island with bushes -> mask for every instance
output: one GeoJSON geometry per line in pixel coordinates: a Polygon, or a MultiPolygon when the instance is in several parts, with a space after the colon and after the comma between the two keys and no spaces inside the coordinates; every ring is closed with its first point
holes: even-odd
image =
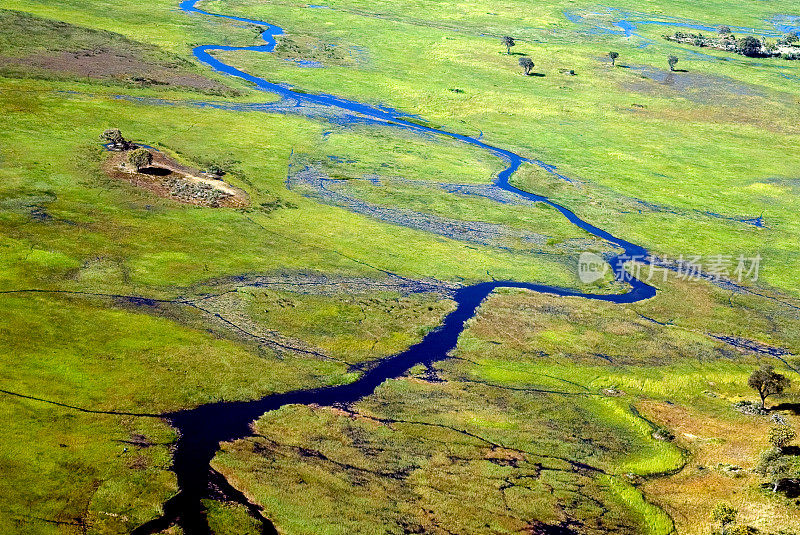
{"type": "Polygon", "coordinates": [[[749,57],[776,57],[791,60],[800,60],[800,36],[796,33],[790,33],[774,41],[770,41],[765,38],[760,39],[751,35],[740,38],[733,34],[730,28],[722,25],[718,30],[718,35],[710,36],[699,33],[676,32],[672,35],[664,35],[665,40],[701,47],[710,48],[731,52],[749,57]]]}

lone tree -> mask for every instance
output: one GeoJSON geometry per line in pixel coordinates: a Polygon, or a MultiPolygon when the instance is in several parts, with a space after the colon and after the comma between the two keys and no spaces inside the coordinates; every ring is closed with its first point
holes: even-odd
{"type": "Polygon", "coordinates": [[[753,36],[748,36],[738,42],[738,45],[740,53],[746,56],[751,57],[758,57],[763,54],[762,49],[762,44],[760,40],[753,36]]]}
{"type": "Polygon", "coordinates": [[[781,483],[786,479],[791,479],[794,475],[790,462],[784,455],[775,459],[766,469],[765,474],[772,485],[772,492],[776,494],[781,483]]]}
{"type": "Polygon", "coordinates": [[[673,55],[672,55],[668,57],[669,68],[670,66],[670,71],[675,71],[675,65],[679,62],[679,58],[673,55]]]}
{"type": "Polygon", "coordinates": [[[530,75],[532,70],[535,65],[531,58],[527,57],[521,57],[519,60],[519,64],[524,70],[525,75],[530,75]]]}
{"type": "Polygon", "coordinates": [[[781,451],[793,441],[797,436],[797,434],[791,426],[783,424],[771,427],[769,433],[769,441],[774,447],[781,451]]]}
{"type": "Polygon", "coordinates": [[[729,26],[725,25],[720,25],[717,30],[719,35],[727,35],[731,33],[731,29],[729,26]]]}
{"type": "Polygon", "coordinates": [[[612,62],[612,66],[615,66],[616,60],[618,59],[619,55],[619,53],[614,51],[610,52],[609,52],[608,56],[609,56],[612,62]]]}
{"type": "MultiPolygon", "coordinates": [[[[768,479],[772,487],[773,493],[777,492],[780,485],[785,479],[796,479],[800,476],[800,472],[792,463],[789,456],[783,454],[780,447],[772,447],[762,452],[760,456],[758,464],[755,468],[755,472],[768,479]]],[[[770,439],[772,442],[773,435],[771,430],[770,439]]],[[[780,439],[778,443],[784,443],[780,439]]],[[[776,433],[775,438],[779,438],[776,433]]]]}
{"type": "Polygon", "coordinates": [[[748,380],[748,385],[753,389],[757,391],[761,399],[761,408],[765,410],[765,401],[767,397],[774,395],[781,395],[790,385],[790,380],[785,376],[774,371],[773,365],[762,365],[761,367],[753,371],[748,380]]]}
{"type": "Polygon", "coordinates": [[[152,163],[153,159],[152,154],[148,150],[143,148],[140,148],[133,151],[128,154],[128,161],[135,169],[137,173],[143,168],[148,167],[152,163]]]}
{"type": "Polygon", "coordinates": [[[110,144],[114,148],[120,148],[124,149],[128,147],[129,143],[123,137],[120,130],[116,128],[111,129],[107,129],[100,135],[100,139],[110,144]]]}
{"type": "Polygon", "coordinates": [[[510,54],[510,48],[514,46],[515,46],[515,41],[513,37],[508,36],[504,36],[502,40],[507,49],[507,54],[511,55],[510,54]]]}
{"type": "Polygon", "coordinates": [[[762,476],[766,477],[774,463],[782,457],[781,451],[776,448],[772,447],[761,452],[758,463],[754,469],[754,471],[762,476]]]}

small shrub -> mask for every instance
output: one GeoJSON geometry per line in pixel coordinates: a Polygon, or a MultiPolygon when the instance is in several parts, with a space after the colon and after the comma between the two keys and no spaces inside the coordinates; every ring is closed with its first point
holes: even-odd
{"type": "Polygon", "coordinates": [[[668,57],[668,63],[670,68],[670,72],[675,70],[675,65],[679,62],[679,58],[673,55],[672,55],[668,57]]]}
{"type": "Polygon", "coordinates": [[[759,456],[759,460],[754,470],[758,474],[762,476],[766,476],[770,468],[782,455],[780,450],[776,448],[770,448],[763,451],[759,456]]]}
{"type": "Polygon", "coordinates": [[[726,526],[735,522],[739,510],[729,504],[725,503],[718,503],[713,509],[711,514],[712,520],[723,528],[723,532],[726,532],[726,526]]]}
{"type": "Polygon", "coordinates": [[[743,470],[740,466],[724,463],[720,463],[716,466],[718,470],[728,476],[733,477],[741,477],[743,474],[743,470]]]}
{"type": "Polygon", "coordinates": [[[131,145],[122,135],[120,129],[116,128],[112,128],[104,131],[100,136],[101,141],[108,143],[112,149],[121,150],[127,150],[131,145]]]}
{"type": "Polygon", "coordinates": [[[215,160],[207,163],[205,167],[205,172],[209,175],[220,177],[230,173],[236,164],[241,163],[237,160],[231,159],[215,160]]]}
{"type": "Polygon", "coordinates": [[[653,437],[659,440],[668,441],[674,441],[675,437],[674,433],[668,428],[663,426],[659,426],[653,433],[653,437]]]}
{"type": "Polygon", "coordinates": [[[518,60],[519,65],[523,68],[525,75],[530,75],[533,68],[535,66],[533,61],[528,57],[523,57],[518,60]]]}
{"type": "Polygon", "coordinates": [[[780,425],[776,425],[771,428],[769,432],[769,441],[777,449],[781,450],[790,444],[797,436],[796,431],[789,425],[782,424],[780,425]]]}
{"type": "Polygon", "coordinates": [[[127,157],[128,163],[132,165],[137,172],[143,168],[148,167],[152,163],[153,159],[152,155],[148,149],[140,148],[130,152],[127,157]]]}
{"type": "Polygon", "coordinates": [[[744,414],[755,415],[765,415],[769,412],[767,410],[761,407],[759,403],[748,401],[739,401],[733,404],[733,409],[744,414]]]}
{"type": "Polygon", "coordinates": [[[502,40],[503,44],[506,46],[507,50],[507,54],[510,54],[510,48],[516,45],[515,40],[513,37],[508,36],[504,36],[502,40]]]}

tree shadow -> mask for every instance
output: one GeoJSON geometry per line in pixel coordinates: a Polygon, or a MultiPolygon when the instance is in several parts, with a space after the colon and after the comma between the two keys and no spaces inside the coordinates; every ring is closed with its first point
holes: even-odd
{"type": "Polygon", "coordinates": [[[791,456],[800,456],[800,446],[796,446],[794,445],[792,446],[786,446],[781,449],[781,453],[784,455],[791,456]]]}
{"type": "Polygon", "coordinates": [[[534,77],[544,77],[547,75],[543,73],[539,73],[533,72],[535,73],[530,73],[529,76],[534,77]]]}
{"type": "MultiPolygon", "coordinates": [[[[800,481],[793,479],[782,479],[778,484],[777,488],[775,489],[777,494],[781,494],[790,499],[794,499],[800,497],[800,481]]],[[[760,487],[771,494],[773,493],[773,485],[769,483],[764,483],[760,487]]]]}
{"type": "Polygon", "coordinates": [[[783,493],[786,497],[792,499],[800,497],[800,481],[793,479],[786,479],[780,482],[778,487],[778,491],[783,493]]]}
{"type": "Polygon", "coordinates": [[[139,170],[138,172],[144,174],[155,176],[169,176],[172,172],[171,170],[159,167],[146,167],[139,170]]]}
{"type": "Polygon", "coordinates": [[[685,69],[675,69],[670,71],[670,72],[681,73],[688,73],[689,71],[685,69]]]}
{"type": "Polygon", "coordinates": [[[800,415],[800,403],[782,403],[772,407],[769,411],[785,411],[790,412],[795,415],[800,415]]]}

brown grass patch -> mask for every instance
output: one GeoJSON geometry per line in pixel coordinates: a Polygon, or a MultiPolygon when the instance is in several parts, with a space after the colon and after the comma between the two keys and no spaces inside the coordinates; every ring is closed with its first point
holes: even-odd
{"type": "Polygon", "coordinates": [[[698,413],[688,408],[661,402],[647,401],[640,404],[641,412],[660,424],[670,428],[675,434],[677,443],[690,452],[691,456],[685,467],[678,474],[649,481],[642,488],[648,499],[665,509],[672,516],[679,534],[704,535],[711,532],[710,512],[717,503],[726,502],[739,509],[739,521],[767,532],[795,529],[800,523],[800,508],[780,496],[772,496],[760,488],[761,478],[751,471],[757,462],[759,453],[767,447],[767,432],[772,422],[766,417],[731,415],[731,419],[721,419],[698,413]],[[739,475],[735,476],[720,469],[719,465],[734,465],[742,468],[739,475]]]}
{"type": "Polygon", "coordinates": [[[220,83],[198,74],[187,72],[179,68],[151,64],[138,58],[122,55],[111,50],[83,50],[76,52],[65,51],[33,54],[24,57],[0,58],[0,66],[21,68],[25,70],[32,67],[34,75],[38,71],[68,75],[74,77],[86,77],[96,79],[108,79],[145,85],[157,85],[176,86],[203,91],[209,91],[221,93],[230,92],[230,89],[220,83]]]}

